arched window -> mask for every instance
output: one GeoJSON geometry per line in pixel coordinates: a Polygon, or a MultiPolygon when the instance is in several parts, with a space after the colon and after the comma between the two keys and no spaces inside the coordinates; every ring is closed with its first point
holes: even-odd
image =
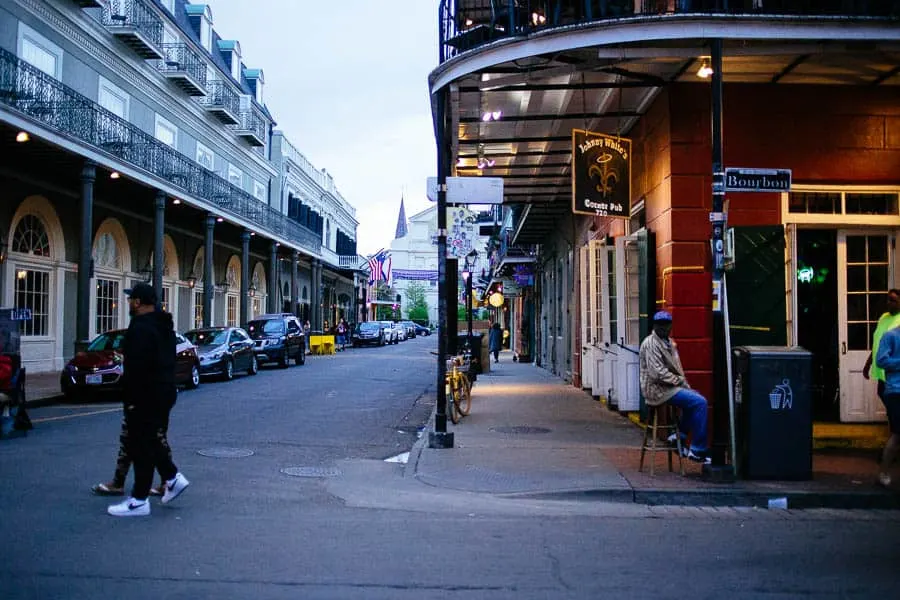
{"type": "Polygon", "coordinates": [[[117,270],[120,269],[120,260],[119,251],[115,239],[112,234],[108,232],[103,232],[97,239],[94,250],[94,256],[95,266],[102,267],[106,267],[117,270]]]}
{"type": "Polygon", "coordinates": [[[34,215],[28,214],[23,217],[17,225],[13,235],[11,250],[17,252],[39,256],[50,257],[50,245],[46,228],[40,218],[34,215]]]}

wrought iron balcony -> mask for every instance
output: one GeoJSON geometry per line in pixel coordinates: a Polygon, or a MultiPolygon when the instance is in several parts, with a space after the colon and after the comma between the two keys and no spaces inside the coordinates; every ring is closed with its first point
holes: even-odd
{"type": "Polygon", "coordinates": [[[206,96],[206,86],[207,70],[205,64],[198,54],[191,49],[187,44],[180,43],[162,44],[164,58],[157,62],[157,69],[187,94],[191,96],[206,96]]]}
{"type": "Polygon", "coordinates": [[[217,117],[221,122],[227,125],[235,125],[239,123],[240,107],[240,101],[236,92],[234,92],[230,85],[221,80],[213,80],[207,82],[207,92],[205,96],[199,99],[199,103],[210,113],[217,117]]]}
{"type": "Polygon", "coordinates": [[[75,4],[82,8],[99,8],[103,7],[104,3],[99,0],[75,0],[75,4]]]}
{"type": "Polygon", "coordinates": [[[339,267],[347,269],[358,270],[362,264],[366,263],[366,259],[358,255],[339,255],[339,267]]]}
{"type": "Polygon", "coordinates": [[[155,11],[143,0],[111,0],[108,6],[103,8],[101,16],[101,22],[110,32],[134,50],[136,54],[145,59],[160,59],[165,58],[162,51],[163,23],[155,11]]]}
{"type": "Polygon", "coordinates": [[[265,146],[266,140],[266,133],[265,122],[254,110],[250,109],[239,113],[238,123],[232,127],[237,135],[245,140],[252,146],[260,147],[265,146]]]}
{"type": "Polygon", "coordinates": [[[895,1],[874,2],[867,0],[766,0],[759,2],[732,0],[560,0],[551,3],[544,0],[441,0],[439,10],[440,61],[443,62],[458,54],[504,38],[523,36],[547,29],[633,17],[638,28],[645,18],[656,18],[663,15],[727,16],[736,15],[752,15],[774,19],[805,17],[830,17],[900,19],[900,5],[895,1]]]}
{"type": "Polygon", "coordinates": [[[263,202],[199,165],[193,160],[164,144],[148,133],[112,113],[4,49],[0,49],[0,109],[22,115],[61,135],[105,151],[108,155],[165,180],[185,192],[186,196],[204,200],[215,205],[223,217],[233,216],[257,227],[260,233],[279,237],[313,254],[318,254],[321,246],[320,236],[263,202]]]}

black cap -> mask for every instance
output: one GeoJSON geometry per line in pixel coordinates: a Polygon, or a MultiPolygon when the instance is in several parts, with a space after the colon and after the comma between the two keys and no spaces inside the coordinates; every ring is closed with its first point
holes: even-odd
{"type": "Polygon", "coordinates": [[[155,289],[149,283],[139,282],[131,288],[123,290],[129,299],[135,299],[146,305],[155,305],[157,302],[157,295],[155,289]]]}

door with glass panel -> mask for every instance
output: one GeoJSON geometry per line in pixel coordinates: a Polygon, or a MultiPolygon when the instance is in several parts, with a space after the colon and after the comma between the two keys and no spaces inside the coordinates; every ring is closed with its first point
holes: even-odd
{"type": "Polygon", "coordinates": [[[879,317],[885,310],[886,295],[893,279],[894,236],[892,232],[840,230],[838,234],[837,253],[838,275],[838,329],[840,396],[840,417],[842,422],[868,422],[885,420],[886,416],[883,405],[877,397],[875,384],[863,377],[862,370],[871,350],[872,336],[879,317]]]}

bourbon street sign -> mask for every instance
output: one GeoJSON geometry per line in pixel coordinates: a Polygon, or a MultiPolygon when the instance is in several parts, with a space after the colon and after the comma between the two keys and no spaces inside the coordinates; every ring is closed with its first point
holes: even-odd
{"type": "Polygon", "coordinates": [[[572,191],[573,213],[608,217],[631,218],[631,140],[624,138],[581,130],[572,129],[572,191]]]}
{"type": "Polygon", "coordinates": [[[761,169],[739,168],[725,168],[725,190],[733,192],[786,192],[791,190],[791,169],[761,169]]]}

